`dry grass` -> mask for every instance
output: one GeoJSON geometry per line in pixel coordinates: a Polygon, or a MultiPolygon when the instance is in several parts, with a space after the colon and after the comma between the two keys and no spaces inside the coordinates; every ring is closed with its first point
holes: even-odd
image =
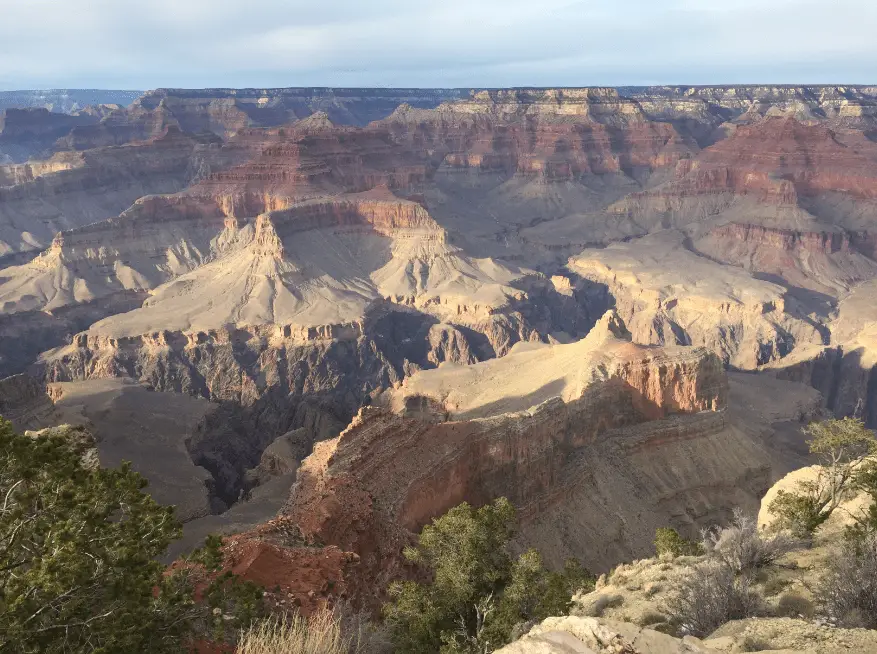
{"type": "Polygon", "coordinates": [[[350,648],[350,641],[343,636],[340,622],[332,611],[324,609],[307,619],[298,616],[268,619],[253,626],[243,633],[237,648],[237,654],[347,654],[350,648]]]}
{"type": "Polygon", "coordinates": [[[730,620],[746,618],[754,614],[760,601],[750,586],[750,581],[747,575],[737,575],[731,567],[713,559],[694,567],[678,584],[675,594],[668,599],[665,609],[671,620],[680,625],[683,633],[701,637],[710,633],[730,620]]]}
{"type": "Polygon", "coordinates": [[[783,532],[769,534],[763,530],[759,530],[756,518],[744,514],[741,510],[735,509],[732,525],[722,528],[716,527],[703,533],[703,546],[708,556],[717,559],[738,574],[750,572],[768,565],[800,546],[802,542],[783,532]]]}

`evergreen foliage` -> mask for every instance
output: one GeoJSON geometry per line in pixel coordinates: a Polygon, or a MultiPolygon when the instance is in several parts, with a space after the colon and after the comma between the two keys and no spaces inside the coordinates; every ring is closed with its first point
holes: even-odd
{"type": "Polygon", "coordinates": [[[562,615],[568,612],[573,594],[582,587],[593,586],[593,577],[576,561],[569,561],[563,572],[545,571],[539,553],[531,549],[514,560],[509,552],[509,541],[514,536],[515,510],[507,499],[501,498],[476,510],[464,502],[423,528],[417,546],[405,549],[406,558],[423,569],[431,578],[428,582],[409,581],[393,584],[390,589],[391,600],[383,609],[392,633],[397,652],[416,653],[461,653],[493,651],[511,640],[517,627],[554,615],[562,615]]]}
{"type": "Polygon", "coordinates": [[[85,443],[53,433],[33,437],[16,434],[9,423],[0,419],[0,652],[54,654],[84,652],[103,654],[146,652],[158,654],[185,651],[184,644],[219,615],[234,615],[222,622],[238,625],[260,612],[261,593],[250,584],[242,584],[230,575],[210,575],[206,568],[217,571],[221,563],[220,540],[212,539],[194,561],[168,574],[158,559],[182,533],[171,507],[160,506],[144,490],[147,482],[126,463],[116,470],[84,464],[85,443]],[[208,603],[194,601],[195,583],[202,583],[208,603]]]}

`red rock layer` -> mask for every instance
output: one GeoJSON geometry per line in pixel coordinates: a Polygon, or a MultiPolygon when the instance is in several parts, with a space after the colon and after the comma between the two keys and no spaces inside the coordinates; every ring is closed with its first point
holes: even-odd
{"type": "Polygon", "coordinates": [[[642,193],[638,197],[681,197],[725,193],[756,196],[761,201],[773,204],[795,204],[799,196],[809,196],[827,192],[839,192],[858,198],[877,199],[877,145],[860,134],[844,133],[842,137],[823,125],[803,124],[792,118],[767,118],[752,125],[738,127],[733,135],[704,150],[693,160],[678,162],[675,182],[650,192],[642,193]]]}
{"type": "Polygon", "coordinates": [[[279,518],[246,532],[229,537],[223,542],[224,566],[244,580],[253,582],[266,589],[266,601],[276,608],[289,611],[296,610],[307,616],[324,606],[346,599],[353,589],[349,584],[355,577],[354,571],[358,564],[358,556],[333,546],[322,547],[306,544],[298,536],[295,527],[286,518],[279,518]]]}
{"type": "Polygon", "coordinates": [[[785,251],[802,251],[823,254],[847,253],[851,251],[851,236],[845,232],[795,231],[797,230],[772,228],[756,225],[736,223],[730,223],[711,230],[710,235],[720,239],[725,239],[761,245],[785,251]]]}
{"type": "Polygon", "coordinates": [[[403,413],[366,406],[338,438],[318,444],[313,454],[304,461],[286,511],[305,536],[359,554],[362,566],[359,572],[371,581],[374,593],[401,570],[400,552],[414,530],[464,500],[479,506],[503,495],[522,507],[548,497],[563,503],[563,495],[553,492],[565,483],[560,472],[581,448],[594,444],[605,431],[674,415],[722,409],[727,401],[727,383],[719,359],[696,348],[679,355],[663,355],[660,350],[629,345],[607,381],[588,386],[580,399],[565,403],[557,397],[528,412],[504,414],[489,418],[444,421],[444,410],[427,397],[408,396],[403,413]]]}
{"type": "Polygon", "coordinates": [[[696,150],[697,146],[685,139],[669,123],[654,123],[642,120],[616,125],[601,124],[587,115],[488,115],[457,112],[451,104],[447,111],[410,111],[402,108],[384,121],[395,139],[413,148],[426,148],[451,168],[508,174],[522,173],[553,181],[574,179],[582,176],[655,169],[673,165],[681,158],[696,150]]]}
{"type": "Polygon", "coordinates": [[[860,198],[877,198],[877,145],[860,135],[856,136],[849,134],[840,135],[821,125],[805,125],[794,119],[768,118],[750,126],[740,126],[733,136],[705,150],[698,158],[704,167],[725,166],[748,171],[766,173],[792,182],[800,195],[810,195],[830,191],[838,191],[860,198]]]}

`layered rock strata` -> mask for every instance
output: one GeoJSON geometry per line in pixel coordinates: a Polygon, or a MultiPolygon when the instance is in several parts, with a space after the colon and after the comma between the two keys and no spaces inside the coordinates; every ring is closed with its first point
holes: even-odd
{"type": "Polygon", "coordinates": [[[305,535],[361,555],[362,573],[377,581],[376,590],[399,572],[401,546],[429,520],[464,500],[479,505],[505,495],[517,505],[522,523],[520,545],[538,545],[553,566],[571,554],[579,557],[595,570],[650,546],[655,526],[682,515],[695,522],[722,511],[732,494],[738,504],[752,503],[769,481],[762,447],[726,423],[727,381],[717,357],[703,348],[650,348],[630,343],[618,318],[609,312],[586,339],[570,345],[520,345],[504,358],[467,367],[447,366],[414,375],[372,407],[363,408],[340,437],[316,445],[314,453],[303,462],[286,510],[305,535]]]}
{"type": "Polygon", "coordinates": [[[45,162],[18,166],[0,166],[0,256],[21,252],[36,252],[50,245],[57,232],[116,216],[145,194],[177,192],[196,178],[197,162],[212,158],[216,147],[170,129],[149,142],[94,150],[80,154],[62,153],[45,162]]]}
{"type": "Polygon", "coordinates": [[[580,285],[590,293],[607,292],[637,342],[650,344],[704,345],[716,352],[724,362],[737,368],[753,370],[765,364],[783,359],[797,347],[822,344],[827,341],[821,326],[798,307],[794,298],[787,298],[784,287],[755,279],[741,269],[720,264],[695,254],[686,248],[684,234],[669,230],[624,243],[616,243],[602,249],[586,250],[569,261],[568,267],[581,278],[580,285]]]}

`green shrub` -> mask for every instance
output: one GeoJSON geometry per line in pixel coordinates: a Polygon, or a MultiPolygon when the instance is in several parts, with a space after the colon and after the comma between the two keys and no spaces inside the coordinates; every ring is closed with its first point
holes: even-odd
{"type": "Polygon", "coordinates": [[[852,516],[855,521],[853,525],[847,526],[845,532],[845,538],[856,546],[856,543],[862,543],[877,536],[877,463],[868,460],[855,474],[853,482],[853,489],[869,496],[870,502],[867,507],[858,514],[852,516]]]}
{"type": "Polygon", "coordinates": [[[576,562],[569,561],[563,573],[545,571],[539,553],[532,549],[513,560],[508,551],[508,544],[514,532],[515,512],[508,500],[502,498],[476,510],[464,502],[422,529],[417,547],[407,548],[404,553],[409,561],[421,567],[431,580],[424,583],[412,581],[393,584],[390,588],[391,601],[385,605],[384,612],[397,652],[474,652],[491,651],[508,642],[516,625],[568,613],[572,595],[583,587],[593,587],[593,577],[576,562]]]}
{"type": "Polygon", "coordinates": [[[183,565],[168,575],[158,559],[182,532],[172,508],[161,506],[143,491],[147,482],[126,463],[118,469],[104,469],[83,460],[88,444],[53,431],[33,437],[15,434],[9,423],[0,421],[0,571],[0,650],[25,653],[64,654],[71,652],[123,652],[178,653],[198,633],[211,633],[216,616],[235,629],[260,611],[262,593],[250,584],[239,584],[232,575],[216,575],[219,541],[213,538],[201,554],[203,562],[183,565]],[[207,602],[194,603],[194,584],[203,585],[207,602]]]}
{"type": "Polygon", "coordinates": [[[683,538],[674,528],[658,528],[656,532],[654,544],[658,556],[669,555],[673,557],[684,556],[695,556],[703,554],[703,548],[699,543],[683,538]]]}
{"type": "MultiPolygon", "coordinates": [[[[776,518],[776,526],[788,529],[796,536],[802,538],[811,536],[832,514],[856,486],[861,473],[868,467],[865,456],[877,452],[877,440],[871,430],[866,429],[862,420],[843,418],[811,423],[804,431],[812,437],[808,442],[810,452],[822,461],[815,479],[798,483],[794,492],[780,490],[768,508],[776,518]]],[[[872,481],[877,482],[877,474],[872,481]]],[[[873,517],[877,521],[877,512],[873,517]]]]}
{"type": "Polygon", "coordinates": [[[798,538],[808,538],[829,518],[834,509],[825,502],[821,482],[799,482],[797,492],[779,491],[769,507],[770,512],[776,517],[778,527],[787,529],[798,538]]]}

